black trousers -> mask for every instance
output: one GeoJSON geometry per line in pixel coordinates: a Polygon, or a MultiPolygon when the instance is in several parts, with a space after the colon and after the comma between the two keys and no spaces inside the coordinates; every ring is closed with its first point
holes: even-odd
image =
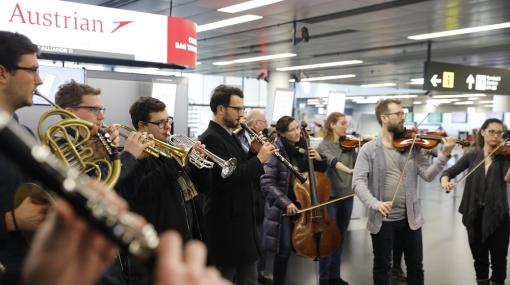
{"type": "Polygon", "coordinates": [[[484,241],[482,241],[482,225],[483,207],[479,212],[475,220],[473,237],[471,237],[469,243],[474,262],[474,264],[477,280],[489,279],[489,265],[492,270],[492,274],[491,281],[498,283],[504,283],[506,278],[507,258],[510,230],[508,213],[495,231],[484,241]]]}
{"type": "Polygon", "coordinates": [[[424,285],[423,256],[423,250],[421,229],[413,230],[409,228],[407,219],[398,221],[383,222],[380,231],[376,234],[372,234],[372,239],[374,259],[373,270],[373,277],[374,285],[390,285],[390,271],[391,267],[392,251],[394,243],[394,239],[397,237],[401,239],[407,271],[407,284],[412,285],[424,285]]]}

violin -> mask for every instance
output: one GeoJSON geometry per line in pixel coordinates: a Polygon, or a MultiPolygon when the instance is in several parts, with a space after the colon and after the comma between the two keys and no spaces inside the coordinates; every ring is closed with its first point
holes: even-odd
{"type": "MultiPolygon", "coordinates": [[[[400,151],[405,151],[412,146],[414,140],[414,145],[419,146],[423,149],[431,149],[437,146],[442,140],[445,136],[445,132],[426,132],[423,134],[419,134],[415,131],[411,130],[406,130],[402,134],[396,135],[393,141],[393,147],[400,151]],[[414,139],[415,135],[416,137],[415,141],[414,139]]],[[[470,146],[469,141],[465,140],[457,140],[456,143],[464,147],[470,146]]]]}
{"type": "Polygon", "coordinates": [[[355,137],[357,136],[349,135],[343,135],[339,140],[339,144],[342,149],[347,150],[351,150],[356,148],[360,148],[362,146],[366,143],[372,140],[371,138],[355,137]]]}
{"type": "MultiPolygon", "coordinates": [[[[327,207],[317,207],[301,214],[294,224],[292,235],[292,242],[297,254],[304,257],[311,258],[316,260],[320,257],[330,256],[339,246],[340,242],[340,233],[336,224],[328,215],[327,207]]],[[[308,164],[309,170],[308,175],[308,181],[304,182],[295,181],[294,192],[300,207],[309,208],[329,200],[330,183],[327,176],[319,172],[315,172],[313,161],[308,155],[308,164]]],[[[306,129],[306,125],[302,123],[302,136],[305,138],[307,150],[310,148],[310,141],[306,129]]]]}
{"type": "Polygon", "coordinates": [[[510,155],[510,141],[507,141],[504,145],[500,146],[495,152],[494,155],[510,155]]]}

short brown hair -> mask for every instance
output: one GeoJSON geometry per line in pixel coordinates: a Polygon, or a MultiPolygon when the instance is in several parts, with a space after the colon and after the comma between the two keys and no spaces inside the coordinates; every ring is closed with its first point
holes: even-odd
{"type": "Polygon", "coordinates": [[[76,81],[72,80],[68,83],[64,84],[60,86],[55,96],[55,103],[62,108],[73,107],[78,106],[82,101],[82,96],[90,94],[94,95],[98,95],[101,93],[100,89],[94,88],[88,85],[75,82],[76,81]]]}
{"type": "Polygon", "coordinates": [[[332,112],[327,118],[324,123],[324,127],[326,131],[326,134],[325,139],[333,140],[333,129],[331,128],[331,124],[336,124],[340,118],[345,117],[345,115],[344,113],[336,112],[332,112]]]}
{"type": "Polygon", "coordinates": [[[382,125],[381,115],[388,113],[388,105],[393,103],[396,104],[401,105],[401,101],[396,99],[394,99],[389,98],[389,99],[380,100],[377,104],[375,110],[376,117],[379,124],[382,125]]]}
{"type": "Polygon", "coordinates": [[[210,108],[215,115],[217,111],[217,107],[221,105],[226,107],[228,106],[230,102],[230,98],[233,96],[238,96],[241,98],[245,97],[244,96],[243,91],[240,89],[236,87],[223,84],[221,84],[214,89],[211,96],[210,103],[210,108]]]}

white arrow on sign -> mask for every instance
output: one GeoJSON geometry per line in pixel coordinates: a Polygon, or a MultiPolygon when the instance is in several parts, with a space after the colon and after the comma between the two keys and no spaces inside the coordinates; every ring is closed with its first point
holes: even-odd
{"type": "Polygon", "coordinates": [[[468,89],[470,89],[471,90],[474,83],[475,83],[475,79],[473,75],[471,74],[467,77],[466,82],[468,85],[468,89]]]}
{"type": "Polygon", "coordinates": [[[442,82],[442,80],[438,78],[438,75],[436,74],[434,74],[430,80],[431,84],[435,87],[437,87],[437,84],[442,82]]]}

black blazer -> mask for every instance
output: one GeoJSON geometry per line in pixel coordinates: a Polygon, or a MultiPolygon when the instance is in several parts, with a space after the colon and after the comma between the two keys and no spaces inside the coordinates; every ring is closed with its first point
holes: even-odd
{"type": "Polygon", "coordinates": [[[206,204],[204,208],[206,227],[207,244],[211,263],[217,265],[234,265],[250,263],[257,260],[259,256],[259,250],[255,219],[253,191],[261,191],[255,187],[254,183],[264,172],[262,164],[257,157],[248,157],[244,152],[238,139],[234,137],[226,130],[212,120],[207,129],[200,137],[201,142],[213,153],[225,160],[235,157],[238,165],[232,175],[225,179],[220,176],[221,169],[215,164],[212,170],[201,170],[210,172],[201,176],[208,179],[198,182],[202,192],[206,191],[206,204]]]}

